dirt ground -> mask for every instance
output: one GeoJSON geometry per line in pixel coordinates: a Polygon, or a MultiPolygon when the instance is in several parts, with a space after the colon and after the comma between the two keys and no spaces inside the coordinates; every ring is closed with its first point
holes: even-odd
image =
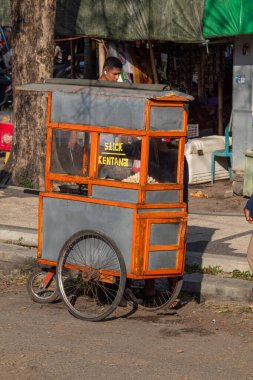
{"type": "Polygon", "coordinates": [[[207,183],[196,185],[189,185],[189,212],[192,213],[214,213],[243,214],[243,209],[246,203],[247,198],[233,194],[232,189],[232,185],[230,180],[218,180],[212,185],[211,183],[207,183]],[[193,195],[199,192],[208,197],[194,197],[193,195]]]}
{"type": "Polygon", "coordinates": [[[81,321],[71,316],[61,302],[44,305],[36,304],[29,299],[24,284],[8,285],[2,283],[0,290],[0,380],[78,379],[131,379],[210,380],[240,379],[245,380],[253,379],[252,344],[253,324],[253,315],[244,305],[209,302],[197,304],[194,299],[183,297],[187,302],[183,307],[172,313],[152,313],[137,311],[131,314],[132,308],[118,308],[115,314],[106,321],[94,323],[81,321]]]}

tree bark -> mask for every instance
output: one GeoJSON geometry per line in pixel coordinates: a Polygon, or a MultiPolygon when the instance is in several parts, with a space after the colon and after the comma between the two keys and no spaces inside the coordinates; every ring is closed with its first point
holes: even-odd
{"type": "Polygon", "coordinates": [[[5,170],[11,174],[11,184],[44,189],[45,146],[46,138],[46,124],[47,94],[43,93],[32,93],[14,90],[16,87],[28,83],[40,82],[51,77],[53,73],[54,43],[54,32],[56,0],[12,0],[11,3],[13,32],[13,72],[14,106],[13,110],[14,116],[14,130],[13,143],[10,161],[7,164],[5,170]]]}

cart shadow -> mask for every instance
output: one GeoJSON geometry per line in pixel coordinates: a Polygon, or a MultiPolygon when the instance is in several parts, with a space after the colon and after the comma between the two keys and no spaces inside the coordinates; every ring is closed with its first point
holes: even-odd
{"type": "Polygon", "coordinates": [[[218,255],[230,257],[245,257],[246,261],[245,253],[239,252],[234,248],[232,246],[233,240],[244,237],[251,236],[252,230],[245,231],[237,234],[232,234],[216,240],[213,236],[218,229],[219,228],[211,228],[196,226],[189,226],[188,231],[188,239],[186,255],[186,261],[183,291],[193,295],[200,301],[205,299],[205,296],[208,296],[205,285],[205,275],[218,275],[220,271],[226,271],[226,268],[221,267],[219,263],[218,255]],[[212,255],[214,256],[212,261],[212,255]]]}
{"type": "Polygon", "coordinates": [[[101,321],[102,322],[108,321],[113,321],[117,320],[121,318],[124,319],[129,317],[134,314],[138,311],[138,307],[134,305],[130,306],[129,304],[126,308],[124,307],[118,307],[115,312],[115,315],[112,315],[108,317],[101,321]]]}

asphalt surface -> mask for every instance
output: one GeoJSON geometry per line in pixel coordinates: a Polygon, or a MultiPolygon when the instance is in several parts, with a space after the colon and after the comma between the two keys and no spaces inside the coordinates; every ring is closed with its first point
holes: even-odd
{"type": "Polygon", "coordinates": [[[241,305],[215,304],[198,304],[191,300],[173,315],[142,312],[138,311],[127,316],[131,309],[119,308],[113,316],[106,321],[94,323],[77,320],[69,314],[61,302],[55,304],[41,305],[31,302],[23,285],[14,285],[1,288],[0,295],[0,380],[63,380],[67,379],[108,380],[128,379],[213,380],[236,380],[240,379],[247,380],[253,379],[252,345],[252,327],[253,315],[241,305]]]}

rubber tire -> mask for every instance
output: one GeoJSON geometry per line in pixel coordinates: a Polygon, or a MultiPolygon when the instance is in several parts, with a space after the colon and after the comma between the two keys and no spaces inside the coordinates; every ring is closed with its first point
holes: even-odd
{"type": "Polygon", "coordinates": [[[57,280],[57,284],[62,301],[64,302],[69,312],[78,319],[95,322],[96,321],[100,321],[104,319],[112,313],[116,309],[120,302],[123,296],[125,288],[126,280],[126,268],[123,256],[113,240],[108,237],[102,233],[98,231],[92,230],[84,230],[78,232],[73,235],[66,241],[61,250],[58,259],[56,276],[57,280]],[[121,279],[119,287],[115,299],[107,311],[100,315],[96,317],[90,317],[76,310],[72,304],[69,301],[64,290],[62,278],[62,269],[66,251],[69,246],[73,245],[75,241],[86,235],[91,235],[96,236],[101,239],[109,245],[114,251],[116,255],[119,262],[121,274],[121,279]]]}
{"type": "Polygon", "coordinates": [[[180,292],[182,288],[183,282],[183,277],[178,277],[178,280],[174,290],[171,296],[168,300],[168,301],[161,305],[157,307],[148,307],[141,304],[138,305],[138,309],[139,308],[143,310],[152,312],[155,311],[168,307],[177,299],[180,292]]]}
{"type": "Polygon", "coordinates": [[[37,277],[43,273],[41,272],[45,272],[45,276],[47,274],[47,270],[37,269],[29,276],[27,284],[27,290],[30,297],[33,301],[39,303],[43,304],[47,303],[51,303],[53,302],[58,298],[59,294],[57,287],[57,285],[54,292],[49,296],[44,297],[37,294],[33,289],[33,283],[36,278],[37,277]]]}

